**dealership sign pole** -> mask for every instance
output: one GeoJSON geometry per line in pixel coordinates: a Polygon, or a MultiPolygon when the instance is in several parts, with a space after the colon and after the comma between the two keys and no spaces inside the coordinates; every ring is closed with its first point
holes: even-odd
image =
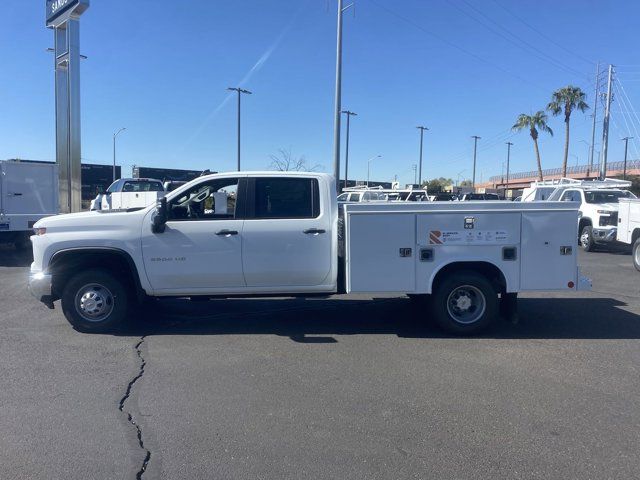
{"type": "Polygon", "coordinates": [[[79,19],[81,15],[89,6],[89,0],[46,0],[46,26],[54,30],[56,129],[56,161],[59,167],[59,205],[62,213],[76,212],[81,210],[81,159],[80,88],[80,48],[79,19]]]}

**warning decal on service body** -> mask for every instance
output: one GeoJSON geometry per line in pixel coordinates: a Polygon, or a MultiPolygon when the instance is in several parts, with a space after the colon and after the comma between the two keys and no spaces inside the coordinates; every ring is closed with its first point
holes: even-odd
{"type": "Polygon", "coordinates": [[[499,230],[476,230],[454,231],[450,231],[430,230],[428,235],[429,239],[429,244],[433,245],[450,244],[482,244],[484,245],[508,243],[509,239],[508,232],[499,230]]]}

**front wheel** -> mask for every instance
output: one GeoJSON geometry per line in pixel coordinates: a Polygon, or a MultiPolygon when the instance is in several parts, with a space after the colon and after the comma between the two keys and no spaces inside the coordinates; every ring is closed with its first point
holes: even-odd
{"type": "Polygon", "coordinates": [[[436,321],[444,330],[457,335],[468,335],[475,334],[488,327],[491,322],[497,317],[498,309],[498,300],[497,293],[490,281],[484,275],[471,271],[462,271],[451,274],[436,287],[433,296],[433,308],[436,321]]]}
{"type": "Polygon", "coordinates": [[[593,237],[593,231],[591,226],[588,225],[583,227],[580,237],[580,244],[584,251],[588,252],[592,252],[594,250],[595,244],[593,237]]]}
{"type": "Polygon", "coordinates": [[[103,270],[89,270],[78,274],[70,278],[64,289],[61,301],[63,313],[71,325],[80,331],[97,333],[112,331],[118,327],[125,319],[128,308],[128,300],[126,290],[121,282],[110,273],[103,270]]]}
{"type": "Polygon", "coordinates": [[[638,238],[633,245],[632,255],[633,257],[633,263],[635,268],[639,271],[640,271],[640,238],[638,238]]]}

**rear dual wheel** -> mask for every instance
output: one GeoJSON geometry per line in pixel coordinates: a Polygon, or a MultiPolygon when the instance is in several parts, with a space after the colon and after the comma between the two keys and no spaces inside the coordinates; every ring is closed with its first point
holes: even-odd
{"type": "Polygon", "coordinates": [[[469,335],[478,333],[488,327],[491,322],[498,316],[498,298],[496,290],[490,281],[484,276],[473,271],[460,271],[450,275],[436,286],[433,296],[433,312],[436,320],[440,327],[449,332],[458,335],[469,335]]]}

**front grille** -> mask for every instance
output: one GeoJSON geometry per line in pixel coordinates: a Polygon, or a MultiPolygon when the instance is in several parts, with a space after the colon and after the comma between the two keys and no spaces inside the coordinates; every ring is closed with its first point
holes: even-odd
{"type": "Polygon", "coordinates": [[[600,216],[599,222],[599,226],[616,226],[618,221],[618,212],[613,212],[611,215],[607,216],[600,216]]]}

